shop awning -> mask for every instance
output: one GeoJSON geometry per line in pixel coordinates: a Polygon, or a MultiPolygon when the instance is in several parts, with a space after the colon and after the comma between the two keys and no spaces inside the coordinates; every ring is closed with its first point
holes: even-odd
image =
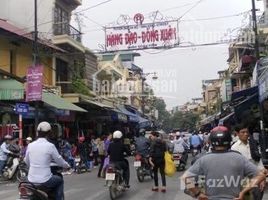
{"type": "Polygon", "coordinates": [[[234,116],[235,113],[233,112],[224,117],[220,119],[218,125],[224,125],[224,122],[228,121],[230,119],[234,116]]]}
{"type": "Polygon", "coordinates": [[[231,100],[233,101],[237,99],[245,98],[254,94],[258,93],[258,87],[256,86],[254,87],[253,87],[246,89],[236,92],[232,93],[232,95],[231,100]]]}
{"type": "Polygon", "coordinates": [[[82,112],[87,112],[86,110],[75,105],[69,102],[57,95],[52,93],[44,92],[42,94],[42,101],[47,104],[57,109],[62,110],[66,110],[82,112]]]}
{"type": "Polygon", "coordinates": [[[1,79],[0,82],[0,100],[19,100],[24,99],[24,85],[16,80],[12,79],[1,79]]]}
{"type": "Polygon", "coordinates": [[[244,100],[238,104],[234,106],[234,108],[235,114],[238,120],[246,120],[246,118],[255,118],[259,116],[259,108],[258,95],[257,93],[248,97],[244,100]]]}
{"type": "Polygon", "coordinates": [[[114,108],[115,109],[111,109],[112,113],[113,112],[111,116],[114,121],[118,121],[122,122],[127,123],[128,121],[127,115],[123,113],[119,110],[114,108]]]}
{"type": "Polygon", "coordinates": [[[98,102],[86,99],[83,99],[83,101],[87,103],[92,104],[99,107],[104,108],[114,109],[114,107],[108,105],[98,102]]]}
{"type": "Polygon", "coordinates": [[[118,106],[118,109],[123,113],[128,116],[129,121],[132,122],[139,122],[139,119],[137,115],[129,111],[123,106],[118,106]]]}

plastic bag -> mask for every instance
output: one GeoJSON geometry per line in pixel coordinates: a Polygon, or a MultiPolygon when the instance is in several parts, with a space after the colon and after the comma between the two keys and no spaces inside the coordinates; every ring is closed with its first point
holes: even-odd
{"type": "Polygon", "coordinates": [[[176,167],[173,161],[172,156],[167,150],[165,153],[165,158],[164,156],[165,162],[165,173],[166,175],[171,177],[172,176],[174,175],[176,171],[176,167]]]}
{"type": "Polygon", "coordinates": [[[104,161],[103,169],[106,169],[110,162],[110,161],[109,157],[106,157],[104,161]]]}

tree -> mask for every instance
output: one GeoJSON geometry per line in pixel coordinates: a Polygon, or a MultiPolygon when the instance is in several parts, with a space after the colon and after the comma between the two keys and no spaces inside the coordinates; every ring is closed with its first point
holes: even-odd
{"type": "Polygon", "coordinates": [[[176,128],[178,128],[183,130],[194,129],[196,128],[196,125],[199,119],[199,115],[191,112],[183,112],[179,111],[175,113],[174,114],[170,119],[171,123],[171,127],[176,128]]]}
{"type": "Polygon", "coordinates": [[[161,98],[156,98],[154,104],[155,107],[158,111],[158,122],[160,125],[160,127],[166,131],[169,131],[170,129],[170,114],[167,110],[166,108],[166,104],[164,100],[161,98]]]}

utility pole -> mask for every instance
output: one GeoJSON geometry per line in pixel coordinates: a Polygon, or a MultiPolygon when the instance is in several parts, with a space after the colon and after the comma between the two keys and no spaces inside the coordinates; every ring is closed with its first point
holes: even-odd
{"type": "MultiPolygon", "coordinates": [[[[38,63],[38,55],[37,57],[38,51],[38,34],[37,17],[37,0],[34,0],[34,35],[33,52],[33,66],[36,67],[38,63]]],[[[37,130],[37,128],[39,120],[39,110],[38,112],[39,108],[38,103],[39,102],[35,101],[35,123],[34,130],[37,130]]]]}
{"type": "Polygon", "coordinates": [[[142,99],[141,97],[142,104],[141,105],[142,113],[144,116],[145,110],[145,101],[144,86],[146,78],[141,75],[142,81],[142,93],[141,91],[142,95],[142,99]]]}
{"type": "Polygon", "coordinates": [[[259,40],[258,33],[257,22],[256,11],[255,0],[252,0],[252,18],[253,26],[253,30],[255,34],[255,52],[257,60],[260,58],[259,45],[259,40]]]}

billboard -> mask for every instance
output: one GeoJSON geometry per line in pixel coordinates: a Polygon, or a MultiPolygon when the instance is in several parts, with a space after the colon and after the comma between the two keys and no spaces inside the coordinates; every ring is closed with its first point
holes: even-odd
{"type": "Polygon", "coordinates": [[[153,48],[157,48],[172,47],[178,44],[179,39],[178,34],[178,20],[172,21],[165,21],[149,23],[139,23],[132,25],[119,26],[115,27],[105,27],[105,47],[106,51],[130,50],[146,49],[153,48]]]}

